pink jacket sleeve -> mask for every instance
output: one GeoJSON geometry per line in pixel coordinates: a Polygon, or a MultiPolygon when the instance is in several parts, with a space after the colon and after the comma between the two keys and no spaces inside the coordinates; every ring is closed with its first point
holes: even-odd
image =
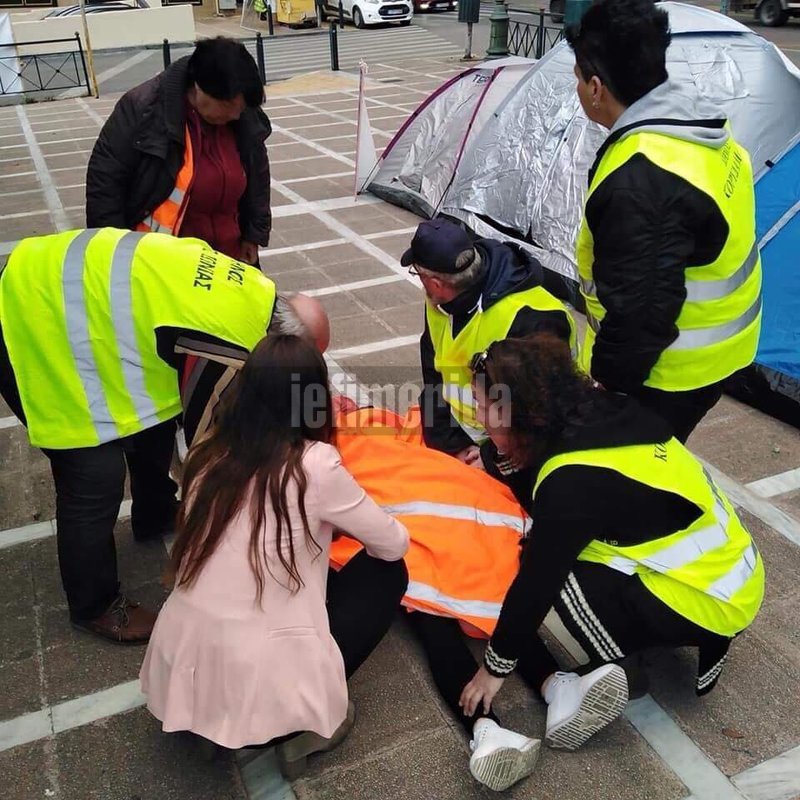
{"type": "Polygon", "coordinates": [[[399,560],[406,554],[409,544],[409,535],[405,526],[380,508],[367,494],[342,464],[339,452],[332,446],[319,443],[314,445],[313,479],[318,489],[319,516],[322,521],[327,522],[361,542],[371,556],[389,561],[399,560]]]}

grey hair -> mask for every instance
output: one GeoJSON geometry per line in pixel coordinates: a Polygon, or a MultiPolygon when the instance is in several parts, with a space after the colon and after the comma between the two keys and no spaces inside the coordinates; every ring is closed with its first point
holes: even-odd
{"type": "Polygon", "coordinates": [[[460,253],[455,262],[456,266],[460,271],[452,274],[438,272],[417,266],[417,270],[420,274],[430,277],[436,278],[454,290],[463,291],[477,284],[484,275],[485,265],[481,256],[475,248],[460,253]]]}
{"type": "Polygon", "coordinates": [[[291,296],[279,293],[276,297],[271,319],[266,334],[294,335],[311,341],[310,332],[297,315],[289,300],[291,296]]]}

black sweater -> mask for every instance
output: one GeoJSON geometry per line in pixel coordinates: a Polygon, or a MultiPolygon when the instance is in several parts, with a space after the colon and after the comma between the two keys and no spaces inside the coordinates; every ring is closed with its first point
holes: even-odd
{"type": "Polygon", "coordinates": [[[491,645],[494,655],[516,662],[520,643],[541,625],[581,552],[593,539],[601,539],[631,545],[655,539],[688,527],[701,513],[700,509],[680,496],[650,487],[630,479],[611,469],[578,465],[561,467],[548,476],[539,487],[534,503],[530,500],[536,475],[546,460],[556,454],[582,450],[664,442],[671,436],[665,422],[630,398],[608,393],[599,396],[595,407],[583,424],[570,427],[535,469],[516,475],[515,491],[521,492],[519,484],[527,479],[527,506],[533,521],[532,529],[523,551],[520,570],[507,593],[491,645]]]}

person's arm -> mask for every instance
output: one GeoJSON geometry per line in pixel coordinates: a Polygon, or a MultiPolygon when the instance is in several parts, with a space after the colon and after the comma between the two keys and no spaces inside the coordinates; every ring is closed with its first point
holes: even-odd
{"type": "Polygon", "coordinates": [[[564,467],[547,477],[539,488],[532,512],[533,526],[524,550],[519,573],[506,594],[495,631],[486,649],[484,663],[486,670],[495,677],[505,677],[515,669],[522,643],[526,637],[533,636],[547,614],[582,550],[598,533],[598,522],[592,499],[591,480],[599,470],[587,467],[564,467]],[[574,503],[576,489],[583,489],[581,503],[574,503]]]}
{"type": "Polygon", "coordinates": [[[571,331],[568,315],[569,311],[543,311],[524,306],[518,312],[507,334],[507,338],[523,338],[539,333],[551,333],[569,343],[571,331]]]}
{"type": "Polygon", "coordinates": [[[135,148],[135,133],[138,127],[140,110],[132,95],[126,94],[119,101],[102,128],[89,159],[86,182],[86,213],[87,227],[128,227],[125,212],[125,200],[130,182],[135,174],[141,153],[135,148]]]}
{"type": "Polygon", "coordinates": [[[443,395],[443,377],[434,367],[434,350],[426,317],[424,329],[420,341],[420,356],[423,380],[423,386],[419,400],[423,431],[423,440],[429,448],[454,455],[466,450],[474,444],[472,440],[464,431],[452,415],[449,405],[443,395]]]}
{"type": "Polygon", "coordinates": [[[345,468],[336,449],[332,445],[316,444],[311,446],[313,450],[313,471],[312,479],[317,487],[320,519],[331,524],[361,542],[371,556],[388,561],[400,560],[406,554],[409,544],[409,535],[405,526],[378,506],[345,468]]]}
{"type": "Polygon", "coordinates": [[[697,221],[687,220],[679,198],[692,188],[642,157],[635,157],[603,182],[587,203],[586,216],[594,241],[593,277],[599,301],[606,311],[598,331],[592,354],[591,376],[608,390],[625,392],[637,390],[644,383],[661,354],[678,336],[676,322],[686,297],[684,272],[695,249],[695,239],[690,226],[697,221]]]}
{"type": "Polygon", "coordinates": [[[269,243],[272,221],[270,197],[270,168],[266,144],[261,142],[251,146],[248,169],[246,190],[240,202],[241,238],[243,242],[262,247],[267,247],[269,243]]]}

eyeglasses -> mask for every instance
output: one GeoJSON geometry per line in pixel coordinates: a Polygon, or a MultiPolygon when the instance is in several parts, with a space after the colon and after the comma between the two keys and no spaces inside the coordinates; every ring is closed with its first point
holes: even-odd
{"type": "Polygon", "coordinates": [[[410,275],[420,277],[419,267],[415,264],[411,264],[408,268],[408,272],[410,275]]]}
{"type": "Polygon", "coordinates": [[[469,368],[474,375],[481,374],[486,374],[486,363],[491,349],[491,345],[487,349],[482,352],[475,354],[470,361],[469,368]]]}

